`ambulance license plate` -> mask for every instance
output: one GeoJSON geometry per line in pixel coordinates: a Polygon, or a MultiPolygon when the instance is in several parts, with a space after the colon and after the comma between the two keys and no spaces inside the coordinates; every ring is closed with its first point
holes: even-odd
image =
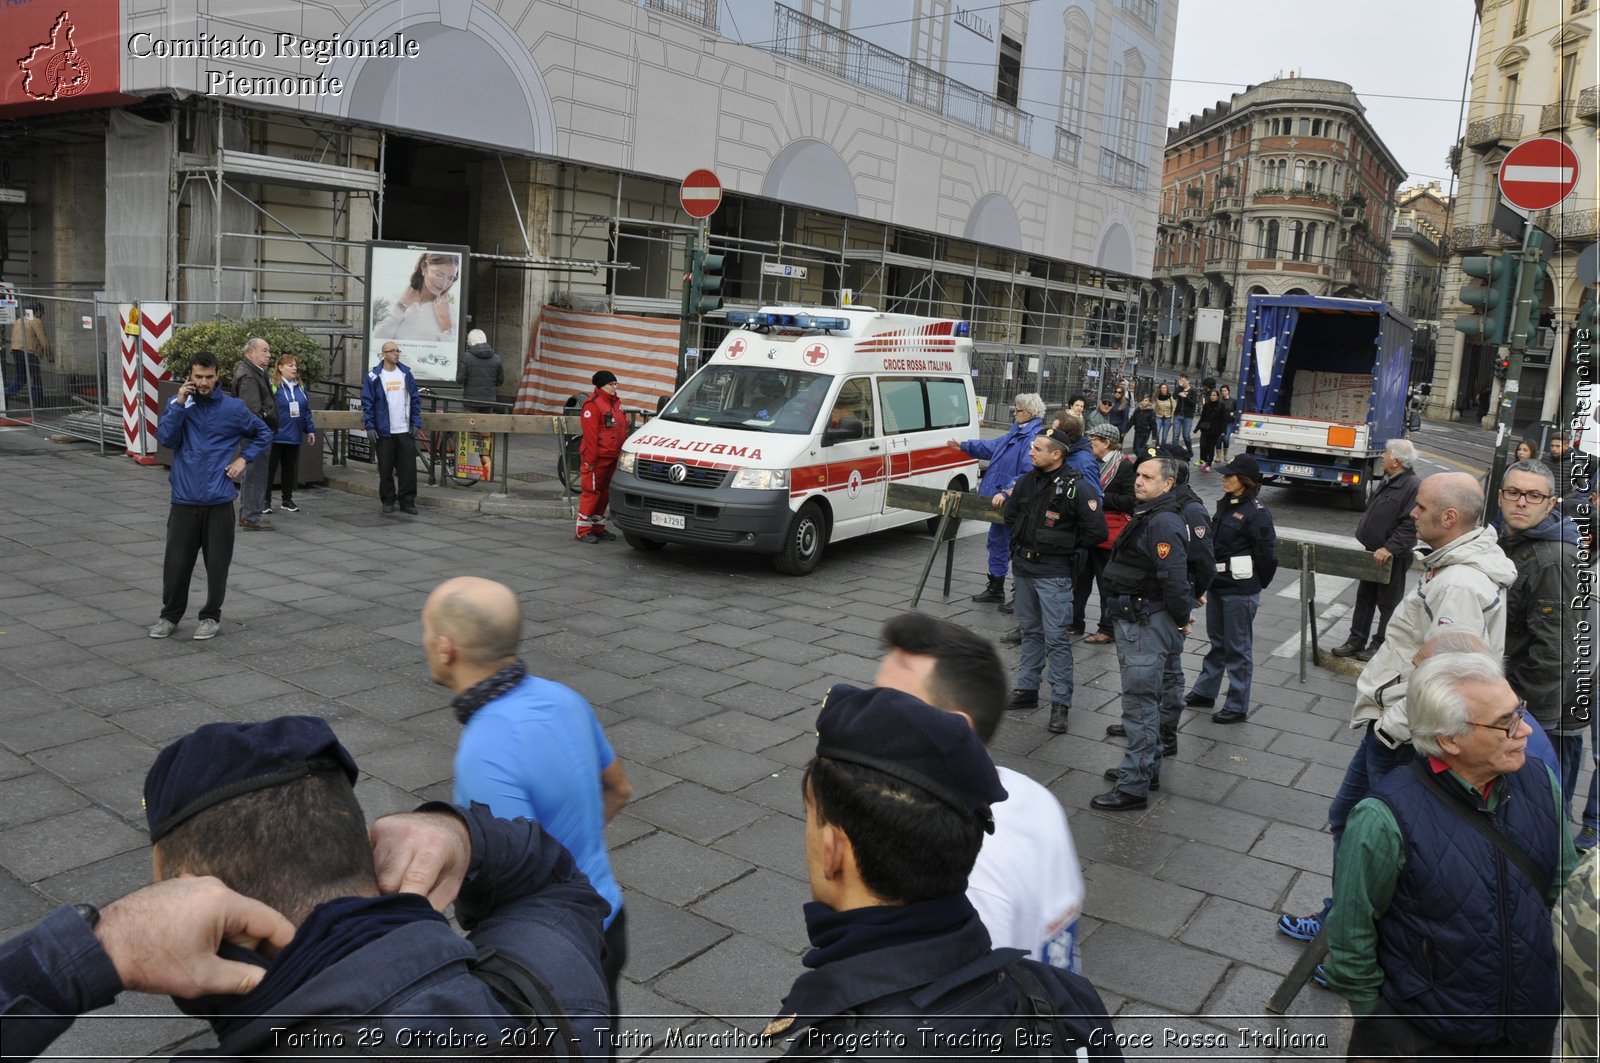
{"type": "Polygon", "coordinates": [[[651,512],[650,516],[651,524],[655,526],[677,529],[686,529],[686,517],[678,514],[669,514],[657,512],[651,512]]]}
{"type": "Polygon", "coordinates": [[[1292,476],[1315,477],[1316,473],[1312,467],[1302,465],[1284,464],[1280,466],[1280,475],[1292,476]]]}

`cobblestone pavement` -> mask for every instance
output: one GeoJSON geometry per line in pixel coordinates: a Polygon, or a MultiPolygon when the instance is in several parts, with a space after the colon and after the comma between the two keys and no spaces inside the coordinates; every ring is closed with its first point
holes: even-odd
{"type": "MultiPolygon", "coordinates": [[[[635,797],[608,835],[631,915],[625,1003],[640,1054],[692,1058],[669,1045],[669,1032],[760,1028],[802,966],[805,883],[799,781],[821,696],[832,683],[872,678],[881,623],[905,608],[931,542],[921,527],[836,545],[813,577],[782,578],[760,559],[670,549],[658,554],[573,543],[568,524],[425,508],[418,518],[383,517],[374,500],[332,491],[300,491],[300,514],[275,514],[276,533],[240,533],[220,638],[194,643],[192,614],[169,641],[145,636],[157,613],[167,491],[164,471],[20,432],[3,432],[0,447],[0,936],[28,926],[61,901],[104,902],[149,880],[149,859],[140,806],[142,777],[161,744],[202,723],[309,712],[328,716],[363,768],[357,792],[372,817],[448,795],[457,725],[420,661],[418,612],[428,591],[445,577],[471,573],[505,580],[523,600],[525,657],[532,671],[574,686],[594,704],[636,785],[635,797]]],[[[1008,717],[995,742],[996,759],[1045,783],[1066,805],[1087,879],[1084,962],[1125,1035],[1150,1034],[1152,1046],[1129,1053],[1205,1059],[1341,1052],[1349,1018],[1341,999],[1308,985],[1286,1019],[1262,1019],[1264,1003],[1301,948],[1273,930],[1276,912],[1313,910],[1328,891],[1331,846],[1322,823],[1354,741],[1346,726],[1353,681],[1315,669],[1302,685],[1291,652],[1296,620],[1294,574],[1286,571],[1263,603],[1257,625],[1256,712],[1245,726],[1222,727],[1193,712],[1147,811],[1112,816],[1088,810],[1122,747],[1102,734],[1119,716],[1115,654],[1108,647],[1076,646],[1077,692],[1068,735],[1046,732],[1047,709],[1008,717]],[[1186,1048],[1181,1038],[1221,1034],[1231,1050],[1186,1048]],[[1240,1028],[1269,1040],[1239,1050],[1240,1028]],[[1309,1039],[1286,1049],[1284,1033],[1309,1039]]],[[[160,1052],[200,1032],[164,1000],[131,995],[57,1042],[60,1054],[114,1058],[160,1052]]],[[[982,539],[970,535],[958,542],[955,593],[924,597],[923,609],[999,636],[1007,619],[967,599],[982,583],[982,539]]],[[[1327,580],[1322,607],[1335,616],[1354,593],[1327,580]]],[[[1191,676],[1207,644],[1192,638],[1187,648],[1191,676]]]]}

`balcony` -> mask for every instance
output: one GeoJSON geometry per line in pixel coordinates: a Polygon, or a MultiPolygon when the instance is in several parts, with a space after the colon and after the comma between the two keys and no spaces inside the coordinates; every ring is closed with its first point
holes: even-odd
{"type": "Polygon", "coordinates": [[[1054,156],[1055,161],[1077,168],[1080,164],[1081,154],[1081,138],[1079,134],[1057,126],[1056,131],[1056,144],[1054,156]]]}
{"type": "Polygon", "coordinates": [[[1509,147],[1522,138],[1523,115],[1517,114],[1501,114],[1476,120],[1468,124],[1465,139],[1467,146],[1479,154],[1487,154],[1501,147],[1509,147]]]}
{"type": "Polygon", "coordinates": [[[1552,234],[1558,242],[1567,241],[1589,242],[1594,240],[1597,234],[1597,221],[1600,217],[1600,212],[1595,209],[1579,210],[1563,210],[1559,207],[1537,213],[1534,219],[1536,225],[1552,234]]]}
{"type": "MultiPolygon", "coordinates": [[[[906,102],[1020,146],[1030,144],[1033,116],[992,96],[780,3],[776,5],[775,37],[765,46],[770,52],[816,68],[857,85],[906,102]]],[[[686,0],[670,0],[672,4],[694,6],[686,0]]]]}
{"type": "Polygon", "coordinates": [[[1579,119],[1587,122],[1592,125],[1600,125],[1600,86],[1592,86],[1581,90],[1575,109],[1575,116],[1579,119]]]}
{"type": "Polygon", "coordinates": [[[1499,231],[1492,224],[1484,224],[1458,226],[1452,229],[1449,238],[1449,250],[1452,254],[1485,249],[1498,249],[1518,246],[1517,242],[1499,231]]]}
{"type": "Polygon", "coordinates": [[[1220,216],[1235,215],[1241,212],[1243,208],[1243,198],[1235,193],[1217,197],[1214,201],[1211,208],[1213,215],[1220,216]]]}
{"type": "Polygon", "coordinates": [[[1182,221],[1188,223],[1198,223],[1204,220],[1206,216],[1206,212],[1203,207],[1196,205],[1184,207],[1182,211],[1182,221]]]}
{"type": "Polygon", "coordinates": [[[1172,229],[1178,227],[1178,217],[1176,213],[1170,212],[1161,212],[1158,216],[1158,226],[1163,228],[1172,229]]]}
{"type": "Polygon", "coordinates": [[[1142,191],[1146,186],[1148,175],[1148,168],[1108,148],[1102,148],[1099,175],[1101,179],[1111,184],[1142,191]]]}
{"type": "Polygon", "coordinates": [[[718,0],[646,0],[645,7],[694,22],[714,31],[718,29],[718,0]]]}
{"type": "Polygon", "coordinates": [[[1541,108],[1539,127],[1541,133],[1562,130],[1575,116],[1575,103],[1563,100],[1548,104],[1541,108]]]}

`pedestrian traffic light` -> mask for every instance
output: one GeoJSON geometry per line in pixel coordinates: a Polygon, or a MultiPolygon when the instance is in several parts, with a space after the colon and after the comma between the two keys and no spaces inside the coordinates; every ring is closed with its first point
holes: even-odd
{"type": "Polygon", "coordinates": [[[1499,345],[1506,342],[1512,299],[1512,289],[1516,276],[1516,253],[1509,252],[1494,256],[1467,256],[1462,259],[1462,273],[1485,283],[1467,285],[1460,290],[1461,302],[1479,312],[1472,315],[1457,316],[1454,325],[1457,330],[1491,345],[1499,345]]]}
{"type": "Polygon", "coordinates": [[[722,292],[724,281],[723,272],[726,256],[695,249],[692,258],[691,287],[689,311],[695,317],[718,310],[723,306],[722,292]]]}

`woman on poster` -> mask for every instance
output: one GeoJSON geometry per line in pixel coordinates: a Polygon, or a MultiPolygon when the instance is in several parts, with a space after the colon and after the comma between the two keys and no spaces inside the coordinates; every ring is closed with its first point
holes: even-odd
{"type": "Polygon", "coordinates": [[[374,325],[372,336],[377,339],[410,340],[433,342],[451,340],[457,335],[457,307],[449,293],[459,277],[460,261],[458,254],[429,252],[419,257],[408,283],[390,306],[386,315],[374,325]]]}

